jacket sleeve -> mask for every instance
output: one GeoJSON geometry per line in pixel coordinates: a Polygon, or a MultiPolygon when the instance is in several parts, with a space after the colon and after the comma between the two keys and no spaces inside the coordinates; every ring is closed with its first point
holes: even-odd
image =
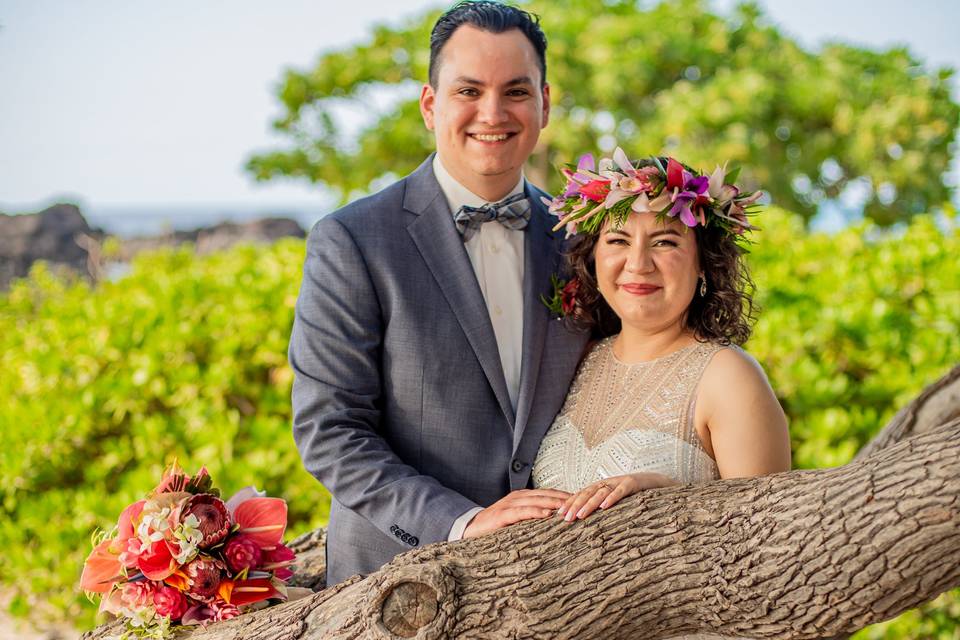
{"type": "Polygon", "coordinates": [[[479,505],[402,461],[383,438],[381,407],[382,378],[380,369],[384,322],[374,285],[361,251],[348,230],[339,220],[327,217],[316,224],[308,237],[302,284],[297,303],[288,356],[295,376],[292,394],[294,438],[306,470],[316,477],[342,505],[361,515],[386,535],[412,546],[446,540],[456,519],[479,505]]]}

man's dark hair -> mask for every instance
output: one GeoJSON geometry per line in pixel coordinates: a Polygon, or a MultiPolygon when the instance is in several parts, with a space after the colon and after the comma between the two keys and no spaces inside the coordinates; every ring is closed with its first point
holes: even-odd
{"type": "Polygon", "coordinates": [[[465,0],[457,4],[441,16],[433,27],[430,40],[429,80],[432,87],[437,88],[439,61],[442,48],[457,29],[463,25],[469,25],[481,30],[497,34],[516,28],[520,30],[529,40],[537,54],[541,78],[541,86],[546,83],[546,69],[545,54],[547,46],[546,37],[539,25],[539,16],[512,6],[489,0],[465,0]]]}

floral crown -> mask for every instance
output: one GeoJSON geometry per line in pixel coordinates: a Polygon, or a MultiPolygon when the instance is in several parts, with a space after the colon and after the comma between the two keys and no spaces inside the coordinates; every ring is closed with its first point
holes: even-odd
{"type": "MultiPolygon", "coordinates": [[[[560,170],[567,180],[564,192],[552,199],[542,198],[551,213],[560,219],[553,230],[566,226],[567,237],[580,233],[597,235],[607,219],[611,219],[614,228],[620,227],[632,212],[641,213],[652,212],[660,222],[669,217],[678,217],[688,228],[716,226],[733,238],[738,245],[750,242],[745,237],[746,231],[758,229],[749,223],[748,216],[753,215],[757,200],[764,194],[760,191],[744,192],[732,184],[740,170],[728,173],[725,167],[718,167],[708,176],[701,174],[672,158],[663,159],[655,156],[631,162],[622,148],[617,147],[612,158],[602,158],[595,170],[595,162],[591,153],[581,156],[576,167],[568,166],[560,170]]],[[[541,300],[556,317],[570,316],[576,309],[580,283],[576,277],[567,282],[553,275],[551,279],[552,297],[541,296],[541,300]]]]}
{"type": "Polygon", "coordinates": [[[746,218],[762,195],[761,191],[741,193],[739,188],[729,183],[736,179],[739,170],[727,173],[725,167],[719,167],[709,176],[700,174],[672,158],[667,158],[665,167],[662,159],[655,156],[631,162],[621,148],[617,147],[612,158],[602,158],[597,167],[591,154],[581,156],[576,167],[568,166],[561,170],[567,181],[564,192],[551,200],[543,198],[551,213],[561,218],[553,230],[566,226],[568,237],[579,233],[596,234],[609,217],[617,228],[624,223],[631,212],[652,212],[660,220],[677,216],[687,227],[718,226],[740,242],[746,231],[756,229],[746,218]]]}

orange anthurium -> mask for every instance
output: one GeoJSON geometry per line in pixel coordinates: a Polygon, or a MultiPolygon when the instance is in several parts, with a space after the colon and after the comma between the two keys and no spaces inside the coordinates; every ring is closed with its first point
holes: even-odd
{"type": "Polygon", "coordinates": [[[237,607],[271,598],[278,597],[282,595],[273,585],[270,579],[264,578],[259,579],[239,580],[234,582],[230,603],[237,607]]]}
{"type": "Polygon", "coordinates": [[[234,511],[234,519],[240,528],[239,533],[250,537],[262,548],[273,548],[281,542],[287,521],[287,506],[284,500],[276,498],[262,498],[258,497],[246,500],[237,506],[234,511]]]}
{"type": "Polygon", "coordinates": [[[218,588],[217,595],[224,601],[229,604],[232,604],[232,595],[235,584],[234,580],[226,579],[222,579],[218,588]]]}
{"type": "Polygon", "coordinates": [[[118,554],[111,552],[112,539],[106,539],[95,547],[84,563],[80,584],[82,589],[89,592],[106,593],[110,590],[113,584],[123,577],[121,573],[121,567],[118,554]]]}
{"type": "Polygon", "coordinates": [[[183,592],[189,590],[189,577],[178,567],[172,574],[163,580],[166,584],[175,588],[183,592]]]}

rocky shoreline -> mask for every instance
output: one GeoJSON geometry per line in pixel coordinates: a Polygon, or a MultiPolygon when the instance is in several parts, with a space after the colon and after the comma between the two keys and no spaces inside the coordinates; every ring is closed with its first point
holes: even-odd
{"type": "Polygon", "coordinates": [[[101,249],[105,240],[110,236],[100,229],[90,226],[78,208],[71,204],[57,204],[37,213],[13,215],[0,214],[0,291],[7,289],[13,279],[25,277],[34,261],[43,260],[56,267],[72,270],[96,281],[104,278],[109,263],[120,264],[128,262],[139,252],[189,243],[193,244],[198,255],[224,250],[240,242],[258,242],[269,243],[284,237],[305,238],[305,232],[298,222],[289,218],[265,218],[243,223],[224,222],[214,226],[145,237],[117,238],[120,247],[119,252],[105,260],[101,249]]]}

